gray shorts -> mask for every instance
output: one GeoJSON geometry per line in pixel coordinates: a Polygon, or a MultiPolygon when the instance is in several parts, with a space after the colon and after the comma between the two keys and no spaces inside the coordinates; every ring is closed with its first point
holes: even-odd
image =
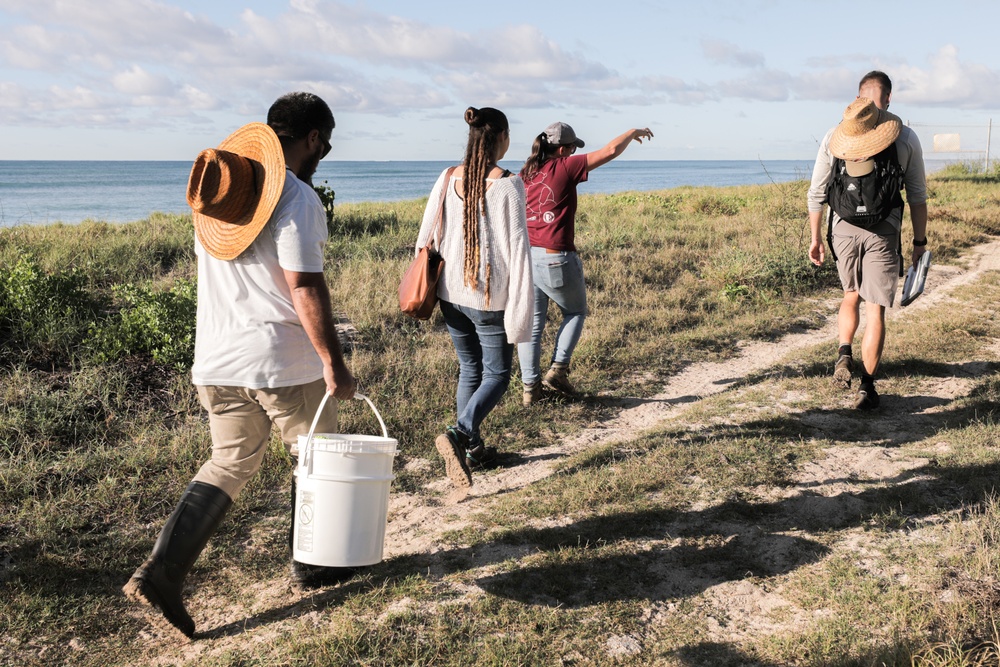
{"type": "Polygon", "coordinates": [[[885,221],[870,229],[863,229],[841,220],[833,228],[833,246],[837,259],[838,272],[845,292],[857,292],[864,301],[877,304],[887,308],[892,307],[899,277],[900,259],[898,252],[899,232],[891,222],[885,221]]]}

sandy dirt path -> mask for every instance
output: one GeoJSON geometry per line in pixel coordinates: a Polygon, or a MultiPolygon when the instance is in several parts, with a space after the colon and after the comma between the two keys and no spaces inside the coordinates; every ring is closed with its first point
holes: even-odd
{"type": "MultiPolygon", "coordinates": [[[[391,496],[385,551],[386,557],[438,551],[441,533],[463,527],[471,515],[480,510],[489,499],[500,493],[524,487],[552,474],[555,464],[573,454],[603,444],[631,438],[679,414],[698,399],[725,391],[750,375],[766,370],[793,352],[819,344],[834,345],[836,337],[836,309],[840,298],[833,297],[822,305],[831,312],[822,328],[789,334],[774,342],[751,342],[744,345],[737,357],[720,362],[694,363],[671,378],[660,392],[648,399],[627,399],[618,402],[620,409],[613,418],[585,429],[577,435],[547,447],[521,452],[521,465],[475,475],[475,485],[467,495],[450,491],[450,485],[445,479],[431,483],[427,489],[445,494],[443,502],[427,495],[396,493],[391,496]]],[[[922,312],[946,301],[953,290],[974,281],[986,271],[1000,271],[1000,239],[972,249],[958,265],[933,265],[923,295],[906,308],[894,307],[888,315],[889,322],[916,317],[922,312]]],[[[865,458],[831,453],[826,460],[811,465],[801,473],[813,479],[843,478],[845,461],[853,461],[855,466],[872,465],[872,457],[884,459],[889,466],[884,472],[890,474],[904,464],[893,455],[871,451],[865,458]]]]}

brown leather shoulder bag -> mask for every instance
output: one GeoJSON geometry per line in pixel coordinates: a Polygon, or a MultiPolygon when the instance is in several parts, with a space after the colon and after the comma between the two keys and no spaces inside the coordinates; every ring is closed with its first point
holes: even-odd
{"type": "Polygon", "coordinates": [[[421,248],[405,272],[398,289],[399,304],[403,314],[425,321],[430,318],[437,302],[437,285],[444,269],[444,260],[435,246],[435,238],[441,229],[443,220],[445,199],[455,167],[450,167],[446,173],[439,201],[435,222],[425,246],[421,248]]]}

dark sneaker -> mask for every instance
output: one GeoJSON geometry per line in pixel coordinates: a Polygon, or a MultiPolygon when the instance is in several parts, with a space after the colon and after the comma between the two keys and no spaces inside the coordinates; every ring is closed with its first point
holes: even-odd
{"type": "Polygon", "coordinates": [[[553,364],[543,378],[542,383],[548,388],[560,394],[571,396],[575,396],[577,392],[568,379],[569,369],[567,365],[561,364],[553,364]]]}
{"type": "Polygon", "coordinates": [[[541,382],[537,381],[533,384],[529,385],[527,384],[523,385],[523,390],[522,403],[524,407],[529,407],[533,404],[539,402],[543,398],[541,382]]]}
{"type": "Polygon", "coordinates": [[[466,461],[465,447],[462,441],[468,441],[456,429],[449,427],[444,434],[438,436],[435,441],[435,447],[445,462],[447,475],[454,485],[459,488],[467,488],[473,485],[471,473],[466,461]]]}
{"type": "Polygon", "coordinates": [[[858,392],[853,408],[860,410],[873,410],[877,408],[879,404],[879,396],[873,385],[862,385],[858,392]]]}
{"type": "Polygon", "coordinates": [[[470,470],[483,470],[495,467],[498,463],[498,453],[496,447],[488,447],[481,443],[467,450],[466,455],[467,464],[470,470]]]}
{"type": "Polygon", "coordinates": [[[846,355],[841,355],[838,359],[835,366],[833,377],[833,384],[840,388],[846,389],[850,389],[852,379],[853,365],[853,357],[846,355]]]}

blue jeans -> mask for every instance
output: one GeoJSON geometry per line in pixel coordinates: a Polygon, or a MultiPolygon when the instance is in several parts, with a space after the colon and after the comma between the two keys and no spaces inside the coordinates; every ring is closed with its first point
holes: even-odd
{"type": "Polygon", "coordinates": [[[474,441],[479,439],[480,425],[485,418],[500,401],[509,386],[513,360],[513,345],[507,342],[503,311],[485,311],[441,301],[440,308],[457,353],[460,369],[456,396],[458,419],[457,426],[460,431],[474,441]]]}
{"type": "Polygon", "coordinates": [[[527,385],[535,384],[540,378],[541,341],[550,298],[561,309],[563,319],[557,334],[552,363],[568,364],[582,333],[587,310],[585,283],[582,262],[576,252],[569,251],[550,253],[544,248],[532,247],[531,252],[534,287],[534,312],[531,342],[518,344],[518,353],[523,383],[527,385]]]}

